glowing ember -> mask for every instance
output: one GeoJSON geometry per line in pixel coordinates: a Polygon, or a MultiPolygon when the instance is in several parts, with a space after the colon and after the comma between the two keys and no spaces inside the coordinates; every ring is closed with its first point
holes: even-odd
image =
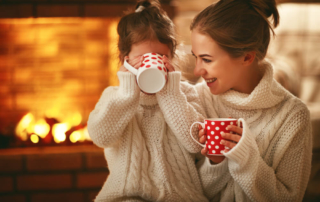
{"type": "Polygon", "coordinates": [[[34,133],[40,136],[41,138],[45,138],[48,133],[49,133],[50,129],[49,123],[48,125],[44,119],[42,119],[38,121],[37,122],[34,127],[34,133]]]}

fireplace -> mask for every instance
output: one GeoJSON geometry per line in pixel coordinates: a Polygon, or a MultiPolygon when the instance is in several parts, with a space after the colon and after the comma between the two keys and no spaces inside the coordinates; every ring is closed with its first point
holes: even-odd
{"type": "Polygon", "coordinates": [[[0,132],[2,141],[1,147],[19,147],[43,145],[44,146],[62,144],[62,145],[86,143],[90,142],[86,127],[87,118],[104,88],[110,85],[117,85],[116,73],[119,65],[116,46],[117,37],[116,28],[119,18],[97,19],[69,18],[28,18],[26,19],[0,19],[0,52],[1,104],[0,116],[1,126],[0,132]]]}

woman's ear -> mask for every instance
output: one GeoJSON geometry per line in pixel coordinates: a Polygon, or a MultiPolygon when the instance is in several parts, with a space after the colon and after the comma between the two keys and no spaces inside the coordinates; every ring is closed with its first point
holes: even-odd
{"type": "Polygon", "coordinates": [[[254,51],[249,51],[251,52],[247,52],[244,57],[243,60],[243,65],[247,66],[252,64],[252,63],[255,59],[256,55],[256,52],[254,51]]]}

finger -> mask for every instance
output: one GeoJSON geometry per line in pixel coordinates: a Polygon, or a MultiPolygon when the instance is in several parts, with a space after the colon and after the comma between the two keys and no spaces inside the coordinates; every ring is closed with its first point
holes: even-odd
{"type": "Polygon", "coordinates": [[[242,135],[243,131],[243,129],[238,126],[232,125],[228,125],[226,128],[226,129],[236,133],[236,134],[241,135],[242,135]]]}
{"type": "Polygon", "coordinates": [[[199,142],[202,144],[205,144],[206,142],[206,136],[203,136],[199,138],[199,142]]]}
{"type": "Polygon", "coordinates": [[[236,134],[226,133],[222,132],[221,135],[224,139],[233,141],[238,143],[240,141],[241,137],[241,136],[236,134]]]}
{"type": "Polygon", "coordinates": [[[132,66],[136,68],[139,68],[143,60],[143,56],[140,55],[135,57],[130,59],[129,57],[128,62],[131,66],[132,66]]]}
{"type": "Polygon", "coordinates": [[[171,72],[175,71],[175,69],[171,64],[168,58],[164,55],[163,58],[164,64],[166,68],[167,68],[169,72],[171,72]]]}
{"type": "Polygon", "coordinates": [[[201,154],[205,156],[207,156],[207,153],[208,151],[206,147],[205,147],[201,150],[201,154]]]}
{"type": "Polygon", "coordinates": [[[222,151],[222,153],[226,153],[230,151],[230,149],[226,149],[222,151]]]}
{"type": "Polygon", "coordinates": [[[199,138],[205,135],[205,130],[204,129],[200,129],[199,132],[199,138]]]}
{"type": "Polygon", "coordinates": [[[201,131],[202,127],[199,123],[198,128],[199,131],[200,129],[201,131]]]}
{"type": "Polygon", "coordinates": [[[220,144],[221,144],[231,149],[235,147],[236,145],[236,143],[226,140],[221,140],[220,144]]]}

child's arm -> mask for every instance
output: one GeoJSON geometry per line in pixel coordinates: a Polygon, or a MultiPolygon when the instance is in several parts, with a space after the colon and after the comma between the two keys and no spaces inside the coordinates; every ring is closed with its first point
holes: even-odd
{"type": "Polygon", "coordinates": [[[96,105],[94,110],[90,113],[88,121],[88,131],[90,136],[92,140],[97,146],[102,147],[106,147],[112,144],[120,138],[129,122],[133,117],[137,109],[139,102],[140,90],[136,83],[136,78],[132,73],[119,71],[117,74],[120,82],[120,87],[109,87],[105,89],[101,97],[96,105]]]}
{"type": "MultiPolygon", "coordinates": [[[[203,116],[204,112],[201,106],[199,97],[194,87],[188,84],[180,82],[180,72],[168,72],[168,82],[164,88],[158,93],[156,95],[159,105],[164,115],[165,120],[179,141],[189,152],[194,153],[198,152],[201,148],[190,136],[190,127],[194,122],[199,121],[203,122],[204,118],[203,116]]],[[[198,139],[198,127],[195,126],[192,131],[195,139],[198,139]]]]}

